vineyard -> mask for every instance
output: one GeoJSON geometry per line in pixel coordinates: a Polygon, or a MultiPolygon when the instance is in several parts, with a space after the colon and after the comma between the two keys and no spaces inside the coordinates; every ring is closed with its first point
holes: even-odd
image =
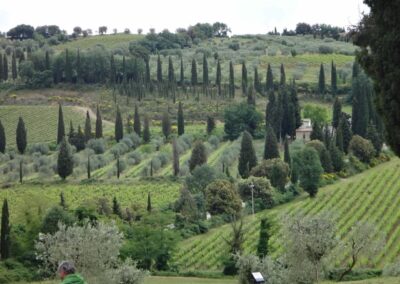
{"type": "MultiPolygon", "coordinates": [[[[279,225],[283,216],[294,215],[301,213],[310,215],[325,212],[332,212],[337,219],[337,236],[342,239],[346,238],[352,226],[358,221],[374,222],[378,230],[386,234],[386,241],[384,250],[370,263],[364,262],[360,265],[381,268],[386,264],[393,262],[400,254],[400,213],[398,209],[400,205],[400,159],[395,159],[389,162],[376,167],[356,176],[321,189],[316,198],[312,199],[303,196],[288,204],[250,216],[246,217],[244,221],[245,240],[244,247],[245,253],[255,253],[258,241],[260,220],[265,217],[272,221],[272,236],[269,243],[274,257],[282,253],[283,247],[279,230],[279,225]]],[[[220,271],[223,266],[222,261],[228,254],[228,247],[224,239],[228,239],[231,231],[230,225],[226,225],[220,228],[212,230],[205,235],[197,236],[182,242],[174,257],[176,263],[182,271],[220,271]]],[[[336,263],[343,263],[347,258],[347,254],[342,254],[336,263]]]]}

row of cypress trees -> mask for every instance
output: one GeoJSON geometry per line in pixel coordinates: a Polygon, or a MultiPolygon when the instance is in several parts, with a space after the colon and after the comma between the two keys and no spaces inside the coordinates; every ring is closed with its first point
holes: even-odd
{"type": "MultiPolygon", "coordinates": [[[[16,131],[16,138],[17,148],[20,154],[24,154],[27,146],[27,129],[26,129],[24,121],[22,117],[19,117],[17,126],[16,131]]],[[[0,153],[5,153],[6,147],[6,136],[4,127],[0,119],[0,153]]]]}
{"type": "MultiPolygon", "coordinates": [[[[7,81],[9,78],[9,63],[8,58],[6,54],[0,54],[0,82],[5,81],[7,81]]],[[[11,62],[11,78],[14,80],[16,80],[18,75],[17,68],[17,63],[15,51],[12,53],[11,62]]]]}

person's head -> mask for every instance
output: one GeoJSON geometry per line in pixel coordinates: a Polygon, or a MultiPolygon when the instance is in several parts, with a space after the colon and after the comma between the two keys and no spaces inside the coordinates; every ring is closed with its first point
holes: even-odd
{"type": "Polygon", "coordinates": [[[76,273],[75,272],[75,268],[74,265],[70,262],[66,261],[62,261],[59,266],[57,271],[62,279],[64,279],[67,275],[76,273]]]}

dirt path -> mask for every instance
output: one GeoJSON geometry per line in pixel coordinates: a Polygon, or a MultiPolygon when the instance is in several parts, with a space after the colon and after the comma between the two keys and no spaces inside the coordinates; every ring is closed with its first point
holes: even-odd
{"type": "MultiPolygon", "coordinates": [[[[89,114],[91,118],[95,118],[96,116],[96,114],[89,108],[81,106],[74,106],[74,110],[75,109],[80,112],[86,115],[86,112],[89,111],[89,114]]],[[[108,126],[114,126],[114,123],[111,122],[107,120],[103,119],[102,118],[103,124],[104,124],[108,126]]]]}

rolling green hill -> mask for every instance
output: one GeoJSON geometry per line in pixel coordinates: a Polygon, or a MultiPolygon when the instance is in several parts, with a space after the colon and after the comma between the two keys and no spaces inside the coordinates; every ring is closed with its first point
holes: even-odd
{"type": "MultiPolygon", "coordinates": [[[[279,229],[280,217],[287,215],[294,215],[302,212],[306,214],[315,214],[325,211],[332,212],[337,218],[337,237],[345,238],[354,224],[358,221],[364,221],[373,222],[381,232],[386,233],[386,242],[385,247],[381,254],[377,255],[372,263],[361,263],[372,267],[380,268],[396,259],[400,254],[400,213],[398,209],[400,204],[400,159],[395,158],[391,161],[378,166],[358,175],[329,186],[321,188],[316,198],[312,199],[303,196],[288,204],[250,216],[246,217],[244,221],[245,240],[244,247],[246,253],[255,253],[258,240],[260,219],[266,217],[273,222],[270,244],[274,256],[279,255],[283,249],[279,229]]],[[[222,261],[224,257],[228,255],[228,248],[224,239],[228,238],[232,228],[228,225],[212,230],[206,234],[194,237],[182,242],[174,257],[175,262],[181,271],[221,271],[223,266],[222,261]]],[[[341,258],[336,261],[340,263],[346,260],[347,255],[343,254],[341,258]]]]}

